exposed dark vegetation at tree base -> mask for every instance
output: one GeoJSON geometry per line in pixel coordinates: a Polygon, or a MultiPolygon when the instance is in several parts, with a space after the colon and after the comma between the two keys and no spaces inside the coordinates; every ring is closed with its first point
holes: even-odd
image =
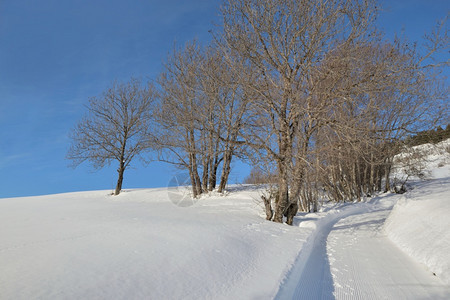
{"type": "MultiPolygon", "coordinates": [[[[447,50],[449,43],[445,20],[439,22],[432,32],[424,37],[424,47],[398,38],[387,42],[374,24],[380,8],[376,1],[344,0],[224,0],[221,8],[222,24],[213,34],[213,41],[205,46],[192,41],[181,47],[175,45],[153,87],[138,93],[147,93],[152,102],[148,126],[130,137],[128,123],[134,114],[113,105],[109,111],[97,110],[94,119],[82,120],[73,138],[72,158],[79,162],[87,160],[99,168],[114,158],[119,162],[119,180],[137,150],[141,153],[151,152],[151,158],[169,163],[189,172],[193,198],[216,188],[223,193],[228,182],[232,161],[239,158],[255,166],[246,183],[270,183],[264,197],[267,219],[282,223],[285,216],[290,224],[298,209],[304,211],[317,210],[319,198],[335,201],[360,200],[377,192],[392,190],[390,176],[394,155],[399,153],[408,134],[424,128],[433,128],[442,120],[448,120],[448,90],[442,72],[449,62],[438,63],[433,58],[434,53],[447,50]],[[84,142],[94,132],[103,133],[110,125],[117,130],[107,134],[105,139],[94,139],[89,143],[84,142]],[[81,130],[86,124],[95,124],[90,132],[81,130]],[[101,159],[84,153],[101,154],[101,159]],[[129,151],[129,144],[140,146],[129,151]]],[[[441,129],[406,139],[410,146],[429,138],[434,142],[448,137],[448,125],[445,131],[441,129]]],[[[134,102],[135,95],[126,94],[122,106],[134,102]]],[[[92,101],[92,107],[101,107],[92,101]]],[[[119,184],[115,194],[120,192],[119,184]]]]}

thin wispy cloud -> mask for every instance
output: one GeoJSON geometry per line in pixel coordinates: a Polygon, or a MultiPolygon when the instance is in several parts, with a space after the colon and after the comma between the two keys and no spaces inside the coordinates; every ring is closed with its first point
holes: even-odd
{"type": "Polygon", "coordinates": [[[3,156],[5,155],[0,155],[0,169],[1,169],[12,166],[18,162],[19,162],[27,158],[31,157],[31,153],[20,153],[18,154],[9,155],[3,156]]]}

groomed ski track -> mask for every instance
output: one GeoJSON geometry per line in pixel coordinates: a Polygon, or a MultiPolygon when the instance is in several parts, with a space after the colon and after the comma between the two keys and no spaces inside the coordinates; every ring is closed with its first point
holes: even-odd
{"type": "Polygon", "coordinates": [[[443,283],[423,266],[412,259],[391,242],[383,231],[383,225],[395,202],[388,197],[381,200],[376,200],[369,203],[350,204],[321,219],[317,220],[315,233],[301,251],[293,267],[278,292],[275,298],[279,300],[286,299],[450,299],[450,287],[443,283]]]}

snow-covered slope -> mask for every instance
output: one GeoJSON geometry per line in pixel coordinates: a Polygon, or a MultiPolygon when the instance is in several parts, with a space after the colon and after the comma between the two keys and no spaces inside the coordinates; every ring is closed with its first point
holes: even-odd
{"type": "Polygon", "coordinates": [[[179,207],[168,198],[174,192],[166,189],[126,191],[117,197],[107,195],[107,191],[74,193],[37,197],[0,199],[0,299],[233,299],[272,298],[276,293],[281,282],[312,230],[299,231],[298,228],[266,221],[260,215],[263,211],[255,199],[259,198],[259,193],[250,189],[236,190],[226,197],[213,195],[200,200],[191,207],[179,207]]]}
{"type": "Polygon", "coordinates": [[[108,195],[107,191],[73,193],[35,197],[0,199],[0,299],[316,299],[420,298],[448,299],[450,295],[449,275],[450,181],[449,153],[442,149],[429,156],[428,168],[435,179],[412,182],[413,190],[402,195],[386,194],[364,203],[328,204],[319,213],[298,214],[292,226],[265,221],[259,191],[251,186],[236,187],[226,196],[212,194],[193,203],[180,201],[184,193],[176,189],[153,189],[129,190],[116,197],[108,195]],[[413,259],[425,264],[429,271],[422,265],[415,265],[413,259]]]}
{"type": "Polygon", "coordinates": [[[450,139],[434,146],[429,144],[416,147],[427,155],[426,169],[431,177],[424,181],[416,181],[412,183],[412,190],[406,193],[396,204],[385,224],[385,229],[390,239],[413,258],[422,263],[446,283],[450,285],[450,160],[450,153],[446,150],[450,148],[450,139]]]}

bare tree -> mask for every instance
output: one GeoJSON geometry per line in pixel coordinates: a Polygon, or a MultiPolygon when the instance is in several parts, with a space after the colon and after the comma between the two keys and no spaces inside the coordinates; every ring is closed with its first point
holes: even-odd
{"type": "MultiPolygon", "coordinates": [[[[373,195],[377,191],[383,191],[382,181],[386,192],[390,189],[390,172],[394,155],[398,153],[402,141],[408,132],[414,131],[421,127],[433,126],[445,110],[445,101],[448,97],[448,88],[441,89],[442,78],[436,75],[436,66],[421,64],[430,53],[436,51],[439,47],[432,47],[427,53],[420,55],[415,47],[397,40],[393,43],[374,41],[350,46],[331,53],[326,57],[319,71],[320,90],[327,95],[329,103],[327,119],[320,131],[320,137],[316,145],[326,149],[322,154],[321,168],[316,168],[316,172],[323,170],[327,176],[320,176],[323,185],[329,192],[333,200],[339,201],[373,195]]],[[[436,40],[436,44],[441,44],[445,37],[436,40]]]]}
{"type": "Polygon", "coordinates": [[[211,153],[215,153],[210,175],[210,182],[215,185],[210,184],[210,190],[215,187],[217,167],[222,163],[222,168],[218,190],[219,194],[225,191],[231,169],[231,163],[234,156],[241,153],[244,148],[236,142],[241,135],[247,115],[249,100],[252,96],[242,88],[243,82],[247,83],[252,80],[252,75],[250,70],[243,65],[236,62],[237,57],[232,53],[226,49],[222,49],[219,44],[214,44],[209,47],[199,73],[200,79],[200,87],[205,99],[204,106],[208,108],[207,110],[199,110],[204,112],[203,120],[209,120],[204,127],[211,136],[211,141],[214,141],[215,146],[209,148],[211,153]]]}
{"type": "Polygon", "coordinates": [[[203,108],[198,89],[198,69],[203,59],[203,55],[199,46],[195,43],[189,43],[181,50],[177,49],[170,55],[158,80],[160,87],[160,102],[158,107],[155,111],[155,118],[158,125],[158,129],[154,139],[156,147],[159,153],[159,160],[165,162],[175,165],[177,167],[188,170],[191,182],[193,197],[197,197],[203,193],[202,178],[199,171],[202,161],[202,155],[205,150],[201,142],[205,140],[205,132],[201,131],[202,126],[198,121],[199,110],[203,108]]]}
{"type": "Polygon", "coordinates": [[[219,166],[222,165],[220,180],[218,191],[223,192],[228,181],[232,159],[237,149],[236,141],[242,127],[242,120],[246,111],[247,96],[243,94],[240,83],[244,73],[238,73],[237,68],[230,68],[230,57],[226,57],[217,47],[211,47],[202,48],[194,42],[187,44],[183,49],[177,49],[171,54],[159,79],[161,89],[160,98],[160,104],[155,115],[159,129],[155,141],[159,151],[159,159],[189,171],[193,196],[196,197],[203,193],[214,189],[218,178],[219,166]]]}
{"type": "Polygon", "coordinates": [[[282,223],[283,215],[291,201],[296,202],[299,188],[291,186],[292,182],[300,183],[303,179],[303,167],[315,123],[308,106],[312,101],[310,80],[313,72],[328,51],[356,41],[365,35],[373,19],[375,9],[372,1],[317,1],[309,0],[303,1],[287,0],[228,0],[222,9],[224,28],[224,39],[226,46],[240,54],[258,76],[258,80],[249,83],[244,87],[258,96],[252,99],[251,107],[253,120],[249,119],[244,143],[257,149],[257,153],[276,163],[278,171],[278,193],[273,220],[282,223]],[[299,140],[296,134],[301,131],[306,134],[299,140]]]}
{"type": "MultiPolygon", "coordinates": [[[[295,204],[298,200],[302,209],[316,209],[319,188],[335,200],[356,199],[382,189],[382,177],[388,178],[393,155],[398,148],[393,143],[415,128],[419,128],[428,122],[432,123],[440,113],[439,109],[448,97],[448,89],[439,88],[437,68],[448,63],[441,64],[437,63],[425,64],[437,50],[447,47],[448,41],[445,23],[440,23],[432,34],[427,37],[429,51],[421,55],[416,47],[397,40],[393,43],[383,42],[381,34],[377,33],[374,23],[378,9],[376,1],[342,0],[322,1],[270,0],[227,0],[223,6],[223,37],[222,46],[239,55],[239,62],[249,65],[255,76],[253,80],[243,83],[243,89],[252,95],[240,143],[252,147],[255,154],[268,163],[276,164],[278,183],[273,220],[281,223],[284,214],[295,213],[295,204]]],[[[272,215],[270,206],[266,205],[267,215],[272,215]]],[[[390,188],[387,180],[385,188],[390,188]]]]}
{"type": "Polygon", "coordinates": [[[67,155],[68,159],[72,160],[72,166],[75,167],[88,160],[95,169],[100,169],[114,161],[118,161],[118,179],[114,194],[118,195],[121,191],[125,170],[130,167],[132,160],[149,150],[150,144],[148,139],[150,130],[152,130],[152,107],[155,97],[152,85],[144,87],[138,79],[132,79],[126,83],[115,83],[100,96],[91,98],[87,107],[87,114],[76,126],[70,134],[72,142],[67,155]]]}

